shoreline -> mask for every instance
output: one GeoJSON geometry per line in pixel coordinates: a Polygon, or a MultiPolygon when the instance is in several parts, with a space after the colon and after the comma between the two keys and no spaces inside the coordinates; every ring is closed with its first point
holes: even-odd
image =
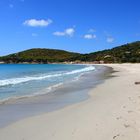
{"type": "Polygon", "coordinates": [[[88,94],[89,90],[96,87],[96,85],[101,84],[106,78],[110,78],[108,76],[112,70],[111,68],[107,67],[100,66],[96,66],[97,70],[95,71],[86,73],[79,78],[81,79],[74,81],[72,81],[55,89],[52,92],[48,93],[45,92],[42,96],[42,94],[30,97],[26,97],[15,99],[11,99],[7,101],[2,102],[0,105],[0,128],[6,127],[6,126],[16,122],[23,119],[34,116],[36,116],[57,110],[64,108],[67,106],[81,102],[86,100],[90,98],[88,94]],[[8,116],[11,115],[11,118],[8,116]]]}
{"type": "MultiPolygon", "coordinates": [[[[12,102],[16,102],[16,101],[24,99],[37,97],[45,95],[47,95],[47,94],[57,90],[58,87],[58,89],[64,87],[62,86],[66,84],[66,83],[60,83],[58,84],[57,84],[51,87],[46,88],[45,91],[45,93],[41,93],[40,95],[40,93],[36,93],[36,91],[34,94],[30,95],[21,96],[17,97],[19,96],[4,98],[6,99],[0,99],[0,105],[7,104],[12,102]],[[46,91],[47,90],[50,88],[51,88],[53,89],[47,92],[46,91]]],[[[78,82],[79,80],[83,80],[81,78],[82,76],[86,76],[88,74],[86,73],[91,73],[93,72],[89,72],[85,73],[84,73],[80,75],[80,76],[75,79],[74,78],[71,82],[67,83],[67,85],[69,84],[73,84],[73,82],[78,82]]],[[[107,73],[109,76],[113,71],[114,70],[110,70],[113,68],[106,66],[105,65],[106,69],[109,69],[106,71],[110,71],[108,72],[104,72],[107,70],[103,70],[103,73],[107,73]]],[[[93,64],[73,64],[76,65],[84,65],[95,66],[93,64]]],[[[105,80],[107,78],[106,76],[105,80]]],[[[95,65],[98,66],[100,65],[95,65]]],[[[102,65],[101,67],[103,67],[102,65]]]]}
{"type": "Polygon", "coordinates": [[[32,140],[42,140],[46,139],[57,140],[91,140],[95,139],[100,140],[114,140],[112,139],[121,140],[140,140],[140,121],[139,117],[140,113],[140,96],[139,92],[140,90],[140,86],[135,84],[135,82],[140,81],[139,68],[140,70],[140,64],[111,64],[106,66],[112,67],[117,72],[112,74],[113,77],[98,85],[89,92],[90,98],[82,102],[77,103],[66,107],[56,111],[33,117],[27,118],[12,124],[4,128],[0,129],[0,139],[9,140],[29,139],[32,140]]]}
{"type": "MultiPolygon", "coordinates": [[[[33,94],[29,95],[18,96],[10,97],[2,99],[0,99],[0,105],[3,104],[5,104],[9,102],[18,100],[26,98],[36,97],[37,96],[41,96],[47,94],[51,92],[56,89],[58,88],[56,87],[60,87],[64,85],[65,83],[66,82],[62,82],[60,83],[59,83],[55,85],[49,86],[48,88],[44,88],[44,92],[42,94],[39,90],[39,92],[33,92],[33,94]],[[45,91],[50,90],[47,92],[45,91]],[[52,88],[52,91],[51,90],[52,88]]],[[[86,72],[82,74],[76,78],[71,81],[72,83],[72,81],[76,81],[80,80],[80,78],[81,76],[86,74],[86,72]]],[[[87,64],[84,64],[86,67],[87,65],[87,64]]],[[[87,66],[92,66],[94,65],[89,65],[87,66]]],[[[11,64],[14,65],[18,65],[16,64],[11,64]]],[[[77,65],[81,65],[79,64],[74,64],[77,65]]],[[[63,63],[62,65],[64,65],[63,63]]]]}

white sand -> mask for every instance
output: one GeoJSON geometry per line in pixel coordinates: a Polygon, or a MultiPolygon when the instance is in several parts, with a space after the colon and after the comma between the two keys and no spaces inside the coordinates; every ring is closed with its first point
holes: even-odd
{"type": "Polygon", "coordinates": [[[119,140],[140,140],[140,85],[136,85],[133,83],[140,80],[140,64],[116,64],[112,65],[108,65],[114,68],[114,70],[119,70],[120,72],[115,73],[116,77],[106,80],[104,84],[99,85],[90,92],[91,98],[85,101],[65,108],[60,110],[45,114],[40,116],[28,118],[15,123],[7,127],[0,130],[0,140],[114,140],[112,139],[119,140]]]}

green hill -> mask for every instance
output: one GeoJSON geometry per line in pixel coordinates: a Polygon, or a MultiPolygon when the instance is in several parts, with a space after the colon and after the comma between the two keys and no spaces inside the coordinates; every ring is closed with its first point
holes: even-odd
{"type": "Polygon", "coordinates": [[[0,60],[5,62],[8,63],[18,63],[27,62],[32,63],[30,62],[44,63],[61,62],[68,61],[72,61],[76,59],[80,56],[80,54],[66,51],[61,50],[49,49],[31,49],[29,50],[28,50],[21,52],[13,54],[6,56],[0,58],[0,60]]]}
{"type": "Polygon", "coordinates": [[[0,57],[0,61],[4,61],[6,63],[21,63],[26,62],[31,63],[35,62],[36,63],[48,63],[59,62],[63,62],[68,61],[66,62],[76,61],[91,62],[95,61],[97,62],[102,61],[106,63],[124,63],[128,62],[135,63],[140,63],[140,41],[136,41],[138,42],[135,42],[127,44],[121,46],[106,50],[96,52],[87,54],[82,54],[65,51],[61,50],[49,49],[32,49],[17,53],[6,56],[0,57]]]}
{"type": "Polygon", "coordinates": [[[112,49],[105,50],[93,53],[87,54],[85,55],[86,59],[86,61],[100,61],[102,60],[107,63],[123,63],[130,62],[134,63],[138,62],[139,64],[140,60],[140,41],[139,41],[132,43],[123,45],[118,47],[116,47],[112,49]]]}

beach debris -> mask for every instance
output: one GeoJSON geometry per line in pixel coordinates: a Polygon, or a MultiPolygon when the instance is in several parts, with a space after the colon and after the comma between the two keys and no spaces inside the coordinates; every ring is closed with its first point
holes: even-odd
{"type": "Polygon", "coordinates": [[[140,84],[140,82],[135,82],[136,85],[140,84]]]}

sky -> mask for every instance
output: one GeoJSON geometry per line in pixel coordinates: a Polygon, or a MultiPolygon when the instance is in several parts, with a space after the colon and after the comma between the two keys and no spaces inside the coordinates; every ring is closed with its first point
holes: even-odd
{"type": "Polygon", "coordinates": [[[124,44],[131,42],[140,40],[140,8],[139,10],[140,0],[0,0],[0,56],[1,56],[21,51],[32,48],[45,48],[60,49],[74,52],[87,53],[112,48],[124,44]]]}

